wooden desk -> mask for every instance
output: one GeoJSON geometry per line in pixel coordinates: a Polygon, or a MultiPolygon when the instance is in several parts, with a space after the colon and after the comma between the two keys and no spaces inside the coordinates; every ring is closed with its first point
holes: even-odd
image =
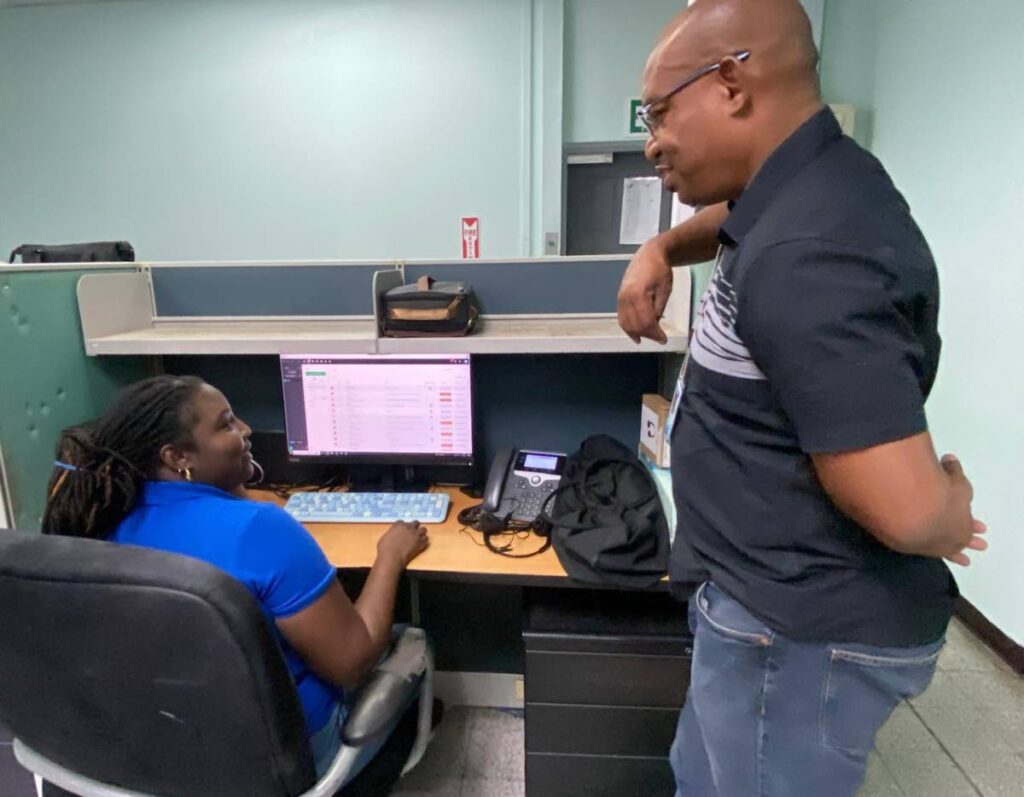
{"type": "MultiPolygon", "coordinates": [[[[450,497],[450,506],[444,524],[428,524],[430,547],[415,559],[408,568],[409,574],[419,577],[474,582],[559,586],[573,586],[552,548],[537,556],[525,559],[515,559],[501,556],[484,547],[482,533],[463,528],[456,518],[463,509],[480,501],[464,495],[458,488],[434,488],[439,492],[446,492],[450,497]]],[[[368,569],[375,561],[377,541],[391,524],[352,524],[310,523],[305,525],[324,551],[331,563],[340,569],[368,569]]],[[[542,546],[544,540],[531,533],[527,538],[514,540],[513,553],[528,553],[542,546]]],[[[252,490],[248,492],[251,499],[269,501],[283,506],[285,501],[269,491],[252,490]]]]}

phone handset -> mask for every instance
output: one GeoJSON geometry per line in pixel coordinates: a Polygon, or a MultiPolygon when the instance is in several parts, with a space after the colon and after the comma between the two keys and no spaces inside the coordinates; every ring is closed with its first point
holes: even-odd
{"type": "Polygon", "coordinates": [[[496,514],[501,504],[501,501],[508,474],[515,457],[515,448],[504,448],[499,450],[492,461],[483,494],[481,510],[492,515],[496,514]]]}

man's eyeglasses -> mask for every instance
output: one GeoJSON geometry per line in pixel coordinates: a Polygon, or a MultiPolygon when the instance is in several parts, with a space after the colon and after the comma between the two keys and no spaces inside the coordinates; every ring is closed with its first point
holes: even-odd
{"type": "MultiPolygon", "coordinates": [[[[652,114],[652,107],[664,102],[704,76],[718,70],[721,66],[721,61],[715,63],[702,67],[689,75],[681,82],[668,92],[637,108],[636,114],[639,121],[643,123],[650,133],[654,133],[658,125],[658,114],[652,114]]],[[[732,57],[741,62],[746,60],[751,54],[749,50],[732,53],[732,57]]]]}

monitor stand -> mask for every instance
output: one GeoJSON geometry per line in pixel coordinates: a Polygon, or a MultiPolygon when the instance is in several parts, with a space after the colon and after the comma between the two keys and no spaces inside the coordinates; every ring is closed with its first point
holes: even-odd
{"type": "Polygon", "coordinates": [[[412,466],[402,465],[361,465],[348,467],[349,484],[348,491],[353,492],[391,492],[420,493],[429,491],[430,483],[416,473],[412,466]]]}

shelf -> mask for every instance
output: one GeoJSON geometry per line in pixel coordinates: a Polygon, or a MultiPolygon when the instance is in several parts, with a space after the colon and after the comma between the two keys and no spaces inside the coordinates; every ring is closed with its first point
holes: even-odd
{"type": "Polygon", "coordinates": [[[669,342],[664,346],[646,340],[637,346],[621,331],[614,319],[482,320],[479,330],[470,336],[445,338],[374,338],[373,320],[317,321],[230,321],[158,322],[152,327],[87,339],[88,355],[212,355],[260,355],[290,353],[393,353],[553,354],[562,353],[661,353],[685,350],[685,335],[668,327],[669,342]]]}
{"type": "MultiPolygon", "coordinates": [[[[190,317],[158,317],[147,273],[91,273],[78,280],[78,298],[85,350],[88,355],[227,355],[420,353],[523,354],[648,353],[683,352],[686,347],[685,329],[689,306],[689,281],[685,281],[684,312],[666,316],[676,322],[663,324],[669,340],[665,345],[646,340],[637,345],[620,330],[614,313],[566,315],[535,314],[482,316],[473,334],[463,337],[379,338],[373,315],[358,316],[190,317]]],[[[381,293],[402,282],[399,271],[381,271],[374,275],[373,311],[377,312],[381,293]]]]}
{"type": "Polygon", "coordinates": [[[86,347],[88,355],[127,355],[218,354],[241,355],[294,353],[375,353],[374,321],[368,318],[324,321],[278,321],[274,320],[216,321],[207,320],[167,322],[157,321],[152,327],[87,338],[86,347]]]}
{"type": "Polygon", "coordinates": [[[443,338],[380,338],[377,343],[378,353],[560,354],[569,353],[661,353],[686,350],[686,336],[676,328],[666,327],[669,340],[665,346],[645,339],[641,344],[636,344],[621,331],[614,316],[580,318],[537,317],[529,318],[482,318],[476,331],[465,337],[443,338]]]}

